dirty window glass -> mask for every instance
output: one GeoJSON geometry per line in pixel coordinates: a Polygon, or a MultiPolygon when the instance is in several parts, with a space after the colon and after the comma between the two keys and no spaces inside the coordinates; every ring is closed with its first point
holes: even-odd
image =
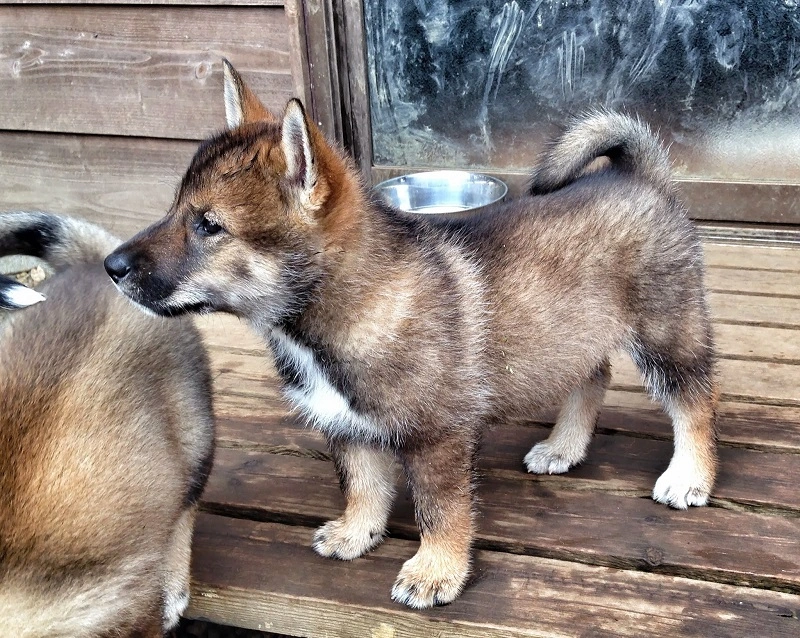
{"type": "Polygon", "coordinates": [[[800,167],[800,0],[740,1],[720,0],[542,0],[505,2],[478,0],[364,0],[375,165],[464,167],[525,171],[534,161],[543,141],[567,115],[591,107],[606,107],[636,113],[660,130],[671,145],[679,174],[704,178],[797,181],[800,167]]]}

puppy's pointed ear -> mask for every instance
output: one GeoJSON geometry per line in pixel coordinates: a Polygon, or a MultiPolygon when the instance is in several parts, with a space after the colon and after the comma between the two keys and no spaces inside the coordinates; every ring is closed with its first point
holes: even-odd
{"type": "Polygon", "coordinates": [[[224,84],[224,99],[227,125],[230,129],[247,123],[261,121],[277,122],[277,118],[267,110],[251,90],[247,87],[242,78],[227,59],[223,58],[224,84]]]}
{"type": "Polygon", "coordinates": [[[296,99],[292,99],[287,105],[283,118],[281,143],[286,162],[286,179],[296,185],[301,194],[302,199],[308,200],[317,182],[318,170],[313,139],[302,103],[296,99]]]}

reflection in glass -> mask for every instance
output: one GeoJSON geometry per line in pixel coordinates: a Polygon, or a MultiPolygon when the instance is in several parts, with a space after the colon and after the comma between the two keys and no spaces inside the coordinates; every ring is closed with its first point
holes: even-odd
{"type": "Polygon", "coordinates": [[[800,171],[800,14],[799,0],[751,2],[744,0],[514,0],[510,2],[475,0],[364,0],[375,165],[436,166],[525,170],[534,162],[543,142],[568,115],[590,107],[607,107],[636,113],[659,129],[671,144],[679,173],[708,178],[798,180],[800,171]]]}

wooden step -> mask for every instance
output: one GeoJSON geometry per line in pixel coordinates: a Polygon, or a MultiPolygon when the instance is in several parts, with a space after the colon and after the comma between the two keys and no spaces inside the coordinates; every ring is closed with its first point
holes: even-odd
{"type": "MultiPolygon", "coordinates": [[[[770,508],[759,500],[756,507],[745,507],[754,491],[747,488],[746,476],[758,471],[758,466],[743,473],[733,473],[734,463],[721,477],[718,493],[736,496],[729,500],[719,499],[724,506],[675,511],[651,500],[649,495],[658,472],[647,457],[647,471],[635,455],[615,459],[614,466],[591,457],[584,466],[562,476],[532,476],[519,469],[493,466],[485,457],[477,490],[479,515],[478,547],[639,570],[656,571],[714,581],[800,593],[800,515],[788,475],[785,485],[762,498],[775,501],[770,508]]],[[[340,515],[344,504],[332,464],[316,453],[293,452],[292,457],[255,450],[220,448],[202,506],[214,513],[263,521],[292,522],[314,526],[340,515]]],[[[389,524],[390,533],[401,538],[416,538],[411,501],[402,491],[389,524]]],[[[656,442],[627,438],[629,444],[656,442]]],[[[734,449],[730,452],[760,454],[752,451],[734,449]]],[[[504,454],[502,463],[511,463],[504,454]]]]}
{"type": "Polygon", "coordinates": [[[194,545],[192,596],[187,616],[295,636],[334,636],[342,638],[428,638],[506,638],[572,636],[613,636],[639,638],[643,636],[715,636],[738,637],[795,635],[800,629],[798,614],[800,599],[793,595],[660,575],[482,550],[476,551],[473,582],[455,604],[426,611],[412,611],[389,600],[390,587],[404,560],[413,556],[417,543],[390,538],[367,557],[348,562],[319,558],[307,545],[312,530],[304,527],[256,522],[203,514],[199,515],[194,545]]]}

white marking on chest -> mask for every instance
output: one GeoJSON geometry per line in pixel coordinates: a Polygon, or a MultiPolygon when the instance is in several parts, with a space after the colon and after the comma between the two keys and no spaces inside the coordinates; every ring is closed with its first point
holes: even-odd
{"type": "Polygon", "coordinates": [[[272,328],[270,335],[270,343],[276,358],[288,359],[299,378],[297,384],[284,384],[284,395],[302,413],[312,426],[329,435],[366,439],[378,442],[384,442],[386,434],[369,419],[351,408],[348,400],[331,383],[317,362],[311,349],[299,343],[277,328],[272,328]]]}

